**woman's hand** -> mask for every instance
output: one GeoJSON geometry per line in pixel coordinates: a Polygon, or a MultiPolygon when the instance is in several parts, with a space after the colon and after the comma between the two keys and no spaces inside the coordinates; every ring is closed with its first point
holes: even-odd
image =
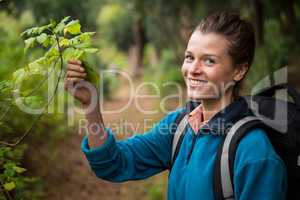
{"type": "Polygon", "coordinates": [[[101,146],[107,139],[107,134],[105,131],[102,117],[99,105],[96,101],[96,106],[92,106],[95,99],[98,100],[97,91],[96,87],[88,81],[86,81],[87,73],[86,73],[81,61],[77,60],[69,60],[67,66],[66,77],[64,85],[65,89],[71,93],[74,97],[80,101],[86,111],[85,116],[87,123],[86,127],[88,139],[89,147],[93,148],[101,146]],[[95,130],[89,127],[99,127],[95,130]],[[91,110],[89,108],[91,104],[91,110]]]}
{"type": "Polygon", "coordinates": [[[71,95],[72,95],[81,102],[83,106],[88,106],[91,102],[93,95],[97,95],[97,93],[96,89],[90,82],[86,80],[87,75],[81,61],[79,60],[69,60],[67,66],[66,76],[64,86],[65,90],[69,91],[71,95]]]}

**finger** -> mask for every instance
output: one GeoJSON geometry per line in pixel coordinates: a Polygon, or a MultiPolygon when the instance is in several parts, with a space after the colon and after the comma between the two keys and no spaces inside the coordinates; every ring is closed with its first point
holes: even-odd
{"type": "MultiPolygon", "coordinates": [[[[67,77],[64,82],[64,89],[67,90],[69,89],[71,84],[70,81],[67,80],[67,77]]],[[[72,82],[72,84],[73,84],[73,83],[72,82]]]]}
{"type": "Polygon", "coordinates": [[[68,63],[73,64],[81,65],[82,63],[80,60],[76,59],[72,59],[68,60],[68,63]]]}
{"type": "Polygon", "coordinates": [[[74,88],[75,84],[79,82],[84,81],[84,79],[80,78],[66,78],[64,85],[64,88],[68,90],[72,90],[74,88]]]}
{"type": "Polygon", "coordinates": [[[85,73],[74,71],[67,71],[66,73],[66,77],[69,78],[86,78],[87,74],[85,73]]]}
{"type": "Polygon", "coordinates": [[[80,72],[84,72],[85,71],[84,67],[80,66],[82,65],[74,64],[68,64],[67,66],[67,70],[75,71],[80,72]]]}
{"type": "Polygon", "coordinates": [[[73,88],[73,82],[72,82],[66,78],[64,82],[64,89],[67,90],[71,90],[69,89],[73,88]]]}
{"type": "Polygon", "coordinates": [[[68,78],[66,79],[74,84],[77,83],[81,81],[85,81],[84,80],[83,78],[68,78]]]}

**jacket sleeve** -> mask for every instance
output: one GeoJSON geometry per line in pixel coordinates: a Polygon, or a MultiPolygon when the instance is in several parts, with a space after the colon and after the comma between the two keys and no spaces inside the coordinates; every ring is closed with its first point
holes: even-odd
{"type": "Polygon", "coordinates": [[[235,176],[234,174],[235,193],[236,199],[241,200],[286,200],[287,182],[287,176],[286,169],[285,165],[279,156],[275,152],[264,131],[260,129],[255,129],[252,133],[248,133],[248,134],[241,142],[239,147],[238,147],[236,160],[235,163],[235,176]]]}
{"type": "Polygon", "coordinates": [[[168,168],[171,157],[171,151],[172,135],[170,130],[174,124],[178,112],[172,112],[165,117],[149,131],[143,134],[136,135],[126,140],[118,141],[117,142],[111,129],[106,129],[108,137],[105,143],[101,147],[90,149],[88,143],[87,137],[85,136],[82,142],[81,147],[89,163],[91,168],[99,178],[114,182],[121,182],[129,180],[136,180],[145,178],[158,173],[168,168]]]}

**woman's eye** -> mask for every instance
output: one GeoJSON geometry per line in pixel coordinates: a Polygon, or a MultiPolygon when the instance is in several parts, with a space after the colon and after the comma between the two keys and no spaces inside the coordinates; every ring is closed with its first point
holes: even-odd
{"type": "Polygon", "coordinates": [[[205,65],[211,66],[211,65],[215,64],[215,61],[213,59],[207,58],[204,60],[205,65]]]}
{"type": "Polygon", "coordinates": [[[185,60],[190,61],[194,60],[192,59],[194,58],[190,55],[186,55],[185,58],[185,60]]]}

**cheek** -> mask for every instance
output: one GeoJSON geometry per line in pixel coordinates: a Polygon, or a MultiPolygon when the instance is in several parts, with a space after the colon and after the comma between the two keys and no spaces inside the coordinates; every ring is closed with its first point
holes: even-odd
{"type": "Polygon", "coordinates": [[[185,64],[183,63],[181,67],[181,72],[184,77],[186,76],[187,72],[187,68],[185,64]]]}
{"type": "Polygon", "coordinates": [[[227,68],[224,68],[224,66],[218,66],[221,68],[217,68],[209,70],[208,70],[206,74],[209,78],[210,81],[214,84],[220,88],[221,87],[225,87],[230,84],[232,83],[233,77],[233,71],[227,68]]]}

